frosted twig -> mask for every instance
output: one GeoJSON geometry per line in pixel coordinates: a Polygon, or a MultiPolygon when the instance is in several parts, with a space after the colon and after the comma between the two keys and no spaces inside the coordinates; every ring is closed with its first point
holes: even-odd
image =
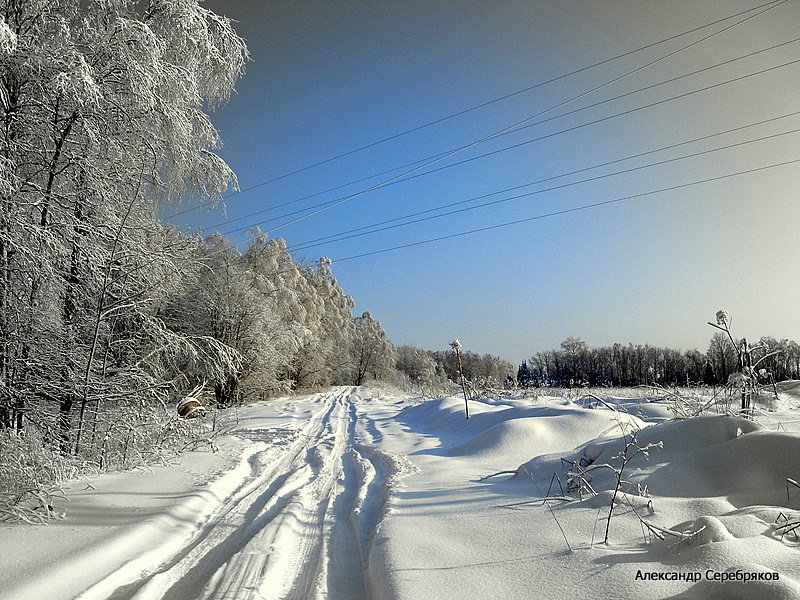
{"type": "Polygon", "coordinates": [[[503,470],[480,478],[479,481],[485,481],[491,478],[498,476],[507,474],[511,474],[513,475],[518,473],[518,471],[516,470],[503,470]]]}

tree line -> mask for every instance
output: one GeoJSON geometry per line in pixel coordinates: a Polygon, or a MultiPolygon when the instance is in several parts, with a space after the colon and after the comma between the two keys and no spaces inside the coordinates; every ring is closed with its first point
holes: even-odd
{"type": "MultiPolygon", "coordinates": [[[[561,343],[559,349],[536,353],[519,365],[514,383],[522,387],[587,385],[594,386],[614,386],[724,384],[738,369],[736,348],[727,336],[717,331],[712,337],[705,353],[696,350],[683,351],[664,347],[616,343],[611,346],[593,348],[580,338],[569,337],[561,343]]],[[[800,374],[800,345],[791,340],[761,337],[755,345],[754,360],[778,350],[775,355],[767,357],[761,364],[766,376],[771,376],[776,381],[799,378],[800,374]]]]}
{"type": "MultiPolygon", "coordinates": [[[[460,379],[455,350],[438,351],[424,350],[411,345],[404,345],[397,347],[395,369],[411,383],[426,389],[442,388],[449,382],[456,382],[460,379]]],[[[514,372],[514,364],[490,354],[480,354],[467,350],[461,352],[462,367],[464,375],[471,384],[477,387],[498,387],[504,384],[514,372]]]]}

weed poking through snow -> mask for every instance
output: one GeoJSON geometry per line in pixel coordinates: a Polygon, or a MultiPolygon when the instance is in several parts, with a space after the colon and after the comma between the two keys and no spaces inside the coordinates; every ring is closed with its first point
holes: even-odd
{"type": "Polygon", "coordinates": [[[771,372],[764,368],[759,368],[760,364],[768,358],[780,354],[780,350],[771,351],[767,345],[762,343],[751,346],[745,337],[740,340],[734,340],[730,329],[731,319],[726,310],[719,310],[716,314],[716,323],[708,322],[709,325],[725,333],[737,356],[737,371],[730,375],[726,386],[732,396],[737,392],[740,398],[742,416],[752,418],[755,401],[762,396],[762,391],[771,387],[774,400],[778,398],[776,383],[771,372]]]}
{"type": "MultiPolygon", "coordinates": [[[[615,485],[609,508],[604,540],[605,545],[609,543],[609,537],[611,521],[618,496],[621,492],[624,498],[628,501],[635,515],[644,523],[642,518],[628,498],[627,493],[622,490],[623,485],[633,488],[632,484],[624,479],[625,469],[636,456],[641,455],[648,459],[650,450],[657,448],[663,448],[663,442],[651,443],[641,446],[637,439],[638,430],[632,430],[628,435],[623,430],[623,436],[625,440],[625,446],[614,458],[619,461],[618,466],[607,465],[615,474],[615,485]]],[[[646,487],[636,486],[638,494],[646,493],[646,487]]],[[[648,506],[652,509],[652,504],[648,502],[648,506]]]]}

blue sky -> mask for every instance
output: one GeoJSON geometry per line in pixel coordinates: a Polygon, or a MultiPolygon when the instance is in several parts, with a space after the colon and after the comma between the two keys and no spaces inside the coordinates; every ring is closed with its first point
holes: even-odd
{"type": "MultiPolygon", "coordinates": [[[[580,336],[592,345],[627,342],[705,349],[713,331],[706,323],[720,307],[730,311],[736,335],[800,338],[800,194],[800,166],[791,164],[401,250],[346,260],[354,255],[800,159],[799,115],[783,117],[800,109],[800,62],[590,125],[577,126],[799,59],[800,41],[559,118],[546,119],[800,37],[800,3],[792,1],[581,98],[571,100],[728,25],[731,20],[586,71],[226,199],[226,209],[190,211],[171,220],[188,231],[221,231],[240,242],[245,226],[258,225],[294,247],[358,227],[552,177],[778,117],[770,122],[521,189],[516,195],[769,136],[765,140],[537,194],[409,226],[296,251],[296,258],[332,257],[335,276],[357,304],[380,320],[394,342],[441,350],[457,336],[468,350],[494,353],[514,361],[558,345],[566,336],[580,336]],[[374,178],[278,208],[282,204],[471,143],[542,112],[522,130],[487,141],[431,166],[436,168],[541,136],[548,138],[360,195],[315,216],[279,228],[319,203],[353,194],[392,176],[374,178]]],[[[449,2],[214,1],[204,5],[231,18],[253,56],[232,100],[211,115],[225,142],[220,154],[236,172],[243,189],[505,95],[756,6],[761,2],[449,2]]]]}

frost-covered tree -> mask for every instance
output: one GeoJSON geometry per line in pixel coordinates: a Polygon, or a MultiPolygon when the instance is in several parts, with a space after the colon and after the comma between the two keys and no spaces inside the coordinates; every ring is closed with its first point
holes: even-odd
{"type": "Polygon", "coordinates": [[[349,379],[351,326],[353,301],[338,285],[332,273],[330,259],[323,257],[318,260],[317,268],[301,267],[295,286],[294,320],[305,328],[307,333],[291,360],[288,370],[293,389],[318,386],[333,381],[344,382],[349,379]]]}
{"type": "Polygon", "coordinates": [[[7,481],[2,458],[33,445],[59,460],[108,466],[127,464],[131,455],[162,443],[174,411],[167,402],[196,388],[213,391],[220,405],[295,387],[322,385],[351,375],[352,301],[338,285],[325,258],[313,269],[292,259],[283,240],[268,240],[256,230],[248,250],[239,252],[219,235],[203,240],[186,236],[157,221],[160,206],[190,197],[217,198],[236,181],[232,172],[213,151],[220,141],[206,111],[227,99],[248,58],[246,48],[227,20],[204,8],[199,0],[0,0],[0,481],[7,481]]]}
{"type": "Polygon", "coordinates": [[[785,377],[795,379],[800,378],[800,344],[792,340],[787,340],[786,347],[785,377]]]}
{"type": "Polygon", "coordinates": [[[353,372],[352,381],[354,385],[361,385],[369,373],[376,380],[386,374],[393,368],[396,360],[396,352],[386,333],[378,321],[374,319],[369,312],[364,312],[361,317],[353,318],[352,343],[352,358],[353,372]]]}
{"type": "Polygon", "coordinates": [[[280,237],[269,241],[263,233],[253,230],[253,239],[244,256],[246,270],[259,299],[265,307],[260,324],[260,335],[258,355],[258,368],[252,379],[252,385],[257,385],[262,395],[278,391],[286,391],[292,388],[292,380],[287,376],[291,363],[291,359],[312,336],[311,330],[301,321],[294,318],[299,300],[298,287],[303,278],[301,274],[302,266],[294,260],[288,251],[285,240],[280,237]]]}
{"type": "Polygon", "coordinates": [[[205,377],[213,386],[218,405],[227,405],[290,390],[363,380],[366,375],[379,376],[392,366],[393,347],[379,323],[367,315],[353,320],[351,313],[352,301],[337,284],[327,259],[322,258],[314,269],[292,259],[282,238],[271,240],[257,230],[253,229],[251,243],[242,254],[221,235],[215,234],[205,240],[194,276],[187,282],[184,292],[168,305],[165,314],[172,329],[209,337],[235,352],[240,361],[235,368],[223,374],[205,377]]]}
{"type": "MultiPolygon", "coordinates": [[[[171,326],[209,336],[236,351],[242,360],[235,369],[209,378],[214,390],[217,404],[225,406],[292,388],[296,383],[291,376],[292,368],[312,370],[311,366],[301,362],[301,351],[306,350],[309,356],[314,357],[327,352],[321,329],[326,322],[339,322],[345,332],[330,332],[335,337],[347,336],[349,324],[338,319],[339,308],[318,294],[322,292],[335,297],[344,295],[338,287],[317,287],[308,282],[317,276],[291,258],[283,239],[268,240],[259,231],[253,231],[253,238],[245,252],[241,253],[221,235],[215,234],[206,239],[194,278],[187,284],[184,294],[174,300],[169,309],[171,326]],[[334,316],[326,315],[333,305],[334,316]]],[[[322,368],[314,384],[329,384],[331,371],[322,368]]]]}
{"type": "Polygon", "coordinates": [[[35,405],[57,411],[62,451],[77,450],[90,406],[98,409],[111,381],[130,398],[163,397],[168,391],[151,380],[177,355],[202,353],[201,344],[190,337],[180,339],[162,325],[157,313],[160,300],[176,285],[191,253],[184,240],[173,237],[156,223],[158,204],[192,194],[215,196],[233,182],[233,174],[213,152],[218,137],[203,108],[226,100],[247,59],[245,46],[226,20],[203,8],[197,0],[136,2],[125,0],[0,1],[0,316],[0,426],[21,428],[35,405]]]}
{"type": "Polygon", "coordinates": [[[191,272],[184,275],[184,285],[181,291],[170,298],[163,311],[163,317],[169,328],[184,335],[206,336],[232,352],[237,358],[228,369],[221,369],[214,373],[201,369],[187,369],[186,374],[186,388],[191,389],[199,384],[207,383],[214,391],[216,403],[221,406],[226,406],[238,398],[239,384],[244,376],[247,360],[253,351],[252,334],[261,315],[262,306],[258,302],[242,267],[241,254],[223,236],[212,236],[198,247],[191,272]]]}
{"type": "Polygon", "coordinates": [[[527,361],[523,361],[519,366],[517,371],[516,380],[517,386],[525,388],[530,386],[534,380],[534,378],[528,365],[527,361]]]}
{"type": "Polygon", "coordinates": [[[563,342],[561,349],[537,353],[525,362],[525,368],[520,371],[524,376],[530,377],[531,385],[553,385],[568,386],[571,382],[584,381],[591,385],[630,385],[657,384],[683,385],[702,382],[713,383],[715,376],[706,374],[707,364],[712,371],[710,356],[715,352],[705,353],[695,350],[683,352],[679,350],[642,344],[637,345],[616,343],[611,346],[591,348],[578,338],[563,342]]]}
{"type": "MultiPolygon", "coordinates": [[[[460,351],[463,373],[467,380],[475,384],[497,386],[501,385],[509,375],[514,375],[515,370],[512,364],[496,356],[488,354],[481,355],[474,352],[460,351]]],[[[437,368],[444,376],[452,381],[459,381],[460,375],[455,350],[431,352],[431,355],[437,364],[437,368]]]]}
{"type": "Polygon", "coordinates": [[[437,364],[429,352],[410,345],[402,345],[397,348],[395,368],[400,372],[406,375],[412,383],[424,386],[432,385],[437,382],[437,364]]]}
{"type": "Polygon", "coordinates": [[[585,365],[588,349],[587,343],[578,337],[568,336],[560,345],[566,356],[566,361],[569,370],[568,375],[570,381],[576,382],[584,378],[586,374],[585,365]]]}

